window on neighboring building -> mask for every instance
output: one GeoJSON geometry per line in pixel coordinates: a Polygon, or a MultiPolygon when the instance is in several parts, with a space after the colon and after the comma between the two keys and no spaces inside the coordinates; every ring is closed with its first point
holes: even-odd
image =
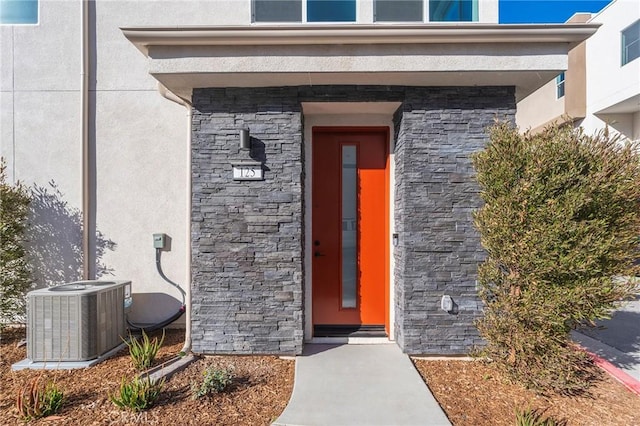
{"type": "Polygon", "coordinates": [[[0,24],[38,24],[38,0],[0,0],[0,24]]]}
{"type": "Polygon", "coordinates": [[[633,24],[622,31],[621,46],[622,44],[622,66],[640,57],[640,19],[633,24]]]}
{"type": "Polygon", "coordinates": [[[558,99],[562,98],[565,94],[565,73],[563,72],[557,76],[556,79],[557,97],[558,99]]]}
{"type": "Polygon", "coordinates": [[[434,22],[444,22],[459,21],[463,22],[468,21],[478,21],[478,0],[429,0],[429,21],[434,22]]]}
{"type": "Polygon", "coordinates": [[[374,7],[374,20],[377,22],[423,22],[423,8],[424,0],[375,0],[374,7]]]}
{"type": "Polygon", "coordinates": [[[356,18],[356,0],[253,0],[252,4],[253,22],[355,22],[356,18]],[[306,8],[306,20],[303,20],[303,8],[306,8]]]}

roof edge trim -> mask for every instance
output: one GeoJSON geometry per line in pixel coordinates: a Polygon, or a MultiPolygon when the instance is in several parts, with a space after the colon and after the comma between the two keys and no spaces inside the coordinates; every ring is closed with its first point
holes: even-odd
{"type": "Polygon", "coordinates": [[[140,27],[120,28],[124,35],[130,41],[143,53],[148,56],[149,47],[163,46],[274,45],[334,45],[357,44],[442,44],[513,43],[579,43],[594,34],[600,25],[592,23],[580,24],[566,24],[521,25],[489,24],[434,24],[412,25],[312,25],[270,26],[264,25],[244,26],[191,27],[140,27]]]}

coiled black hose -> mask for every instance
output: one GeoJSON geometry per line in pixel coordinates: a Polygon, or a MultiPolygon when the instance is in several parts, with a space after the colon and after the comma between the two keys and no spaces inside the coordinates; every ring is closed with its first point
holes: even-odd
{"type": "Polygon", "coordinates": [[[161,266],[161,249],[156,248],[156,267],[159,274],[164,280],[180,291],[182,298],[182,304],[178,311],[170,317],[156,324],[145,326],[137,325],[131,322],[127,319],[128,328],[134,332],[143,332],[146,334],[165,327],[177,320],[186,312],[186,292],[176,283],[168,278],[164,273],[161,266]]]}

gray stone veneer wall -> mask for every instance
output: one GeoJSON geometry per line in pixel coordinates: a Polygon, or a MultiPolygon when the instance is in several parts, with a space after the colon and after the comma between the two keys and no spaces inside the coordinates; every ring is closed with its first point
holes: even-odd
{"type": "Polygon", "coordinates": [[[397,342],[404,352],[411,354],[462,354],[481,342],[474,321],[481,313],[481,303],[478,298],[476,285],[478,264],[485,256],[472,221],[472,212],[482,206],[469,155],[483,148],[487,140],[486,128],[496,119],[515,121],[515,90],[510,87],[461,87],[456,88],[424,88],[408,90],[401,110],[395,116],[396,138],[395,161],[395,227],[399,237],[399,243],[395,250],[395,329],[397,342]],[[441,311],[440,300],[444,294],[451,296],[454,302],[453,314],[441,311]]]}
{"type": "Polygon", "coordinates": [[[249,354],[253,353],[296,354],[301,352],[303,335],[303,301],[302,284],[303,262],[303,165],[302,118],[296,88],[256,89],[221,89],[195,90],[193,96],[192,143],[192,341],[193,352],[249,354]],[[267,169],[264,181],[233,181],[231,163],[253,160],[263,161],[267,169]],[[251,130],[253,148],[251,153],[239,150],[238,128],[248,126],[251,130]]]}
{"type": "Polygon", "coordinates": [[[495,117],[513,120],[515,112],[514,89],[509,87],[434,87],[430,88],[387,86],[311,86],[307,87],[196,89],[193,95],[192,150],[192,338],[194,352],[205,353],[246,353],[300,354],[302,349],[304,321],[303,306],[304,221],[303,212],[304,152],[301,101],[346,102],[400,101],[402,105],[395,116],[396,149],[395,226],[400,238],[394,253],[395,258],[396,336],[399,345],[406,353],[461,353],[480,340],[472,323],[479,313],[479,302],[475,294],[476,268],[483,255],[478,236],[472,227],[471,214],[480,204],[469,156],[486,142],[485,128],[495,117]],[[265,181],[237,182],[232,179],[232,163],[250,159],[239,149],[238,129],[244,125],[250,127],[253,146],[250,157],[265,164],[265,181]],[[457,305],[454,315],[439,310],[440,296],[450,293],[457,305]]]}

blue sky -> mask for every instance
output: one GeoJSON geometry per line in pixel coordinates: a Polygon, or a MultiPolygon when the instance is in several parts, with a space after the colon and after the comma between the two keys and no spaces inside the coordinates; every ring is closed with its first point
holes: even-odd
{"type": "Polygon", "coordinates": [[[599,11],[607,5],[612,0],[499,0],[499,23],[560,23],[564,22],[576,12],[595,12],[599,11]]]}

